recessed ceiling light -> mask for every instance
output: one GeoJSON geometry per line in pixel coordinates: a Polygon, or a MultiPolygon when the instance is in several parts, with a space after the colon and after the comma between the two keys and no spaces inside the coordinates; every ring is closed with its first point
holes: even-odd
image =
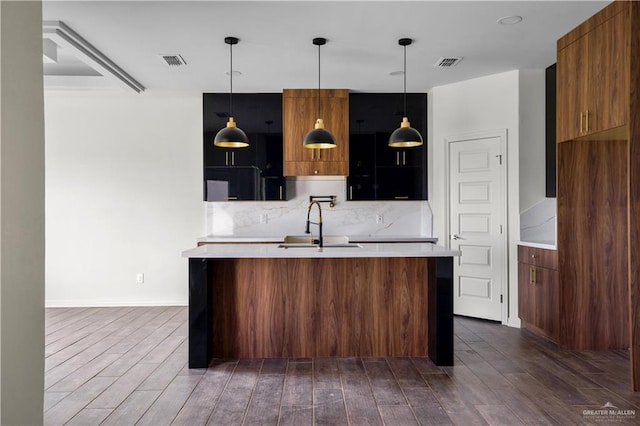
{"type": "Polygon", "coordinates": [[[403,70],[399,70],[397,71],[393,71],[389,73],[390,76],[394,76],[403,75],[404,73],[404,71],[403,70]]]}
{"type": "Polygon", "coordinates": [[[514,15],[512,16],[506,16],[501,18],[497,20],[498,23],[504,25],[512,25],[520,23],[523,20],[522,16],[514,15]]]}

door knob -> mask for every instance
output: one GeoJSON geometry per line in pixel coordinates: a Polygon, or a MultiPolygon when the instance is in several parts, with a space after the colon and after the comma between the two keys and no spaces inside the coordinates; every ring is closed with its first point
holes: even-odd
{"type": "Polygon", "coordinates": [[[451,234],[451,239],[456,240],[461,239],[461,237],[455,234],[453,234],[452,236],[451,234]]]}

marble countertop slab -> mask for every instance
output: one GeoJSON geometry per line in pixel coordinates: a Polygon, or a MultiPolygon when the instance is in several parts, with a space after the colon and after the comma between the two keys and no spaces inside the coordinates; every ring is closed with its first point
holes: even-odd
{"type": "Polygon", "coordinates": [[[431,243],[417,242],[405,242],[401,243],[361,243],[359,247],[326,247],[322,248],[310,247],[280,248],[278,243],[252,243],[206,244],[182,252],[182,257],[189,258],[348,258],[389,257],[444,257],[459,256],[461,252],[431,243]]]}
{"type": "MultiPolygon", "coordinates": [[[[367,243],[371,242],[382,243],[418,242],[430,243],[434,243],[438,241],[438,237],[422,236],[409,236],[405,235],[399,236],[349,235],[348,237],[350,242],[361,243],[367,243]]],[[[229,236],[205,236],[197,239],[197,243],[279,243],[283,242],[284,236],[254,236],[250,237],[244,236],[239,237],[229,236]]]]}
{"type": "Polygon", "coordinates": [[[557,250],[557,247],[554,241],[519,241],[518,244],[519,245],[530,247],[546,249],[555,250],[557,250]]]}

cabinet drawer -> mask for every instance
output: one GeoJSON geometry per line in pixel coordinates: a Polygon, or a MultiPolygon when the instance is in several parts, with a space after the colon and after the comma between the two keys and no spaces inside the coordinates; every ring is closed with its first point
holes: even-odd
{"type": "Polygon", "coordinates": [[[519,262],[552,269],[557,271],[557,251],[554,250],[518,245],[518,260],[519,262]]]}

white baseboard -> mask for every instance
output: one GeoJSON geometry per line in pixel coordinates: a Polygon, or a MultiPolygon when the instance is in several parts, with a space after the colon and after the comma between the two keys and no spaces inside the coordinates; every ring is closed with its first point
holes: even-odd
{"type": "Polygon", "coordinates": [[[509,317],[507,323],[505,324],[504,325],[515,328],[521,328],[521,322],[520,318],[517,318],[509,317]]]}
{"type": "Polygon", "coordinates": [[[45,301],[45,308],[59,308],[63,307],[67,308],[72,307],[123,307],[127,306],[138,307],[169,306],[188,306],[188,301],[184,300],[156,300],[150,301],[146,300],[108,300],[86,299],[78,300],[69,299],[65,300],[49,300],[45,301]]]}

